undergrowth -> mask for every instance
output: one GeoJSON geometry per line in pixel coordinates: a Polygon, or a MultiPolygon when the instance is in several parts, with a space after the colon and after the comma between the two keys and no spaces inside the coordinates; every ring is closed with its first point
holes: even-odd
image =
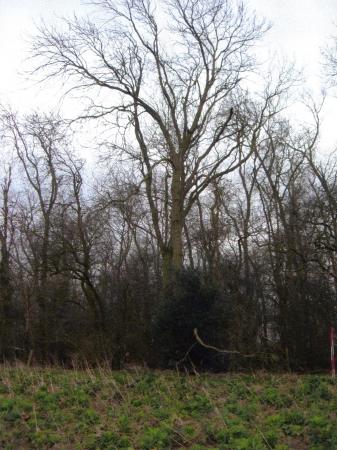
{"type": "Polygon", "coordinates": [[[54,448],[74,450],[129,449],[151,450],[183,448],[197,450],[209,449],[232,450],[296,449],[323,450],[337,449],[336,388],[329,376],[307,375],[244,374],[190,375],[173,372],[125,371],[115,372],[103,369],[81,371],[57,369],[17,368],[2,366],[0,370],[0,448],[5,450],[54,448]]]}

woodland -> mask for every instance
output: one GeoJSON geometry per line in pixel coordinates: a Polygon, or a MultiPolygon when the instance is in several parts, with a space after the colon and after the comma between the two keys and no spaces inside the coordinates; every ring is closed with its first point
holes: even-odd
{"type": "MultiPolygon", "coordinates": [[[[2,104],[0,111],[1,170],[0,202],[0,360],[18,360],[30,364],[62,364],[66,367],[106,364],[113,369],[138,364],[152,367],[218,371],[252,369],[311,371],[329,367],[329,327],[336,325],[337,289],[337,154],[321,152],[321,113],[325,98],[301,94],[301,74],[292,63],[259,62],[258,46],[271,26],[244,3],[227,0],[92,0],[90,6],[98,10],[96,17],[61,19],[58,28],[41,24],[31,42],[32,76],[44,84],[62,83],[69,95],[77,96],[81,111],[70,119],[53,112],[23,115],[2,104]],[[91,153],[98,156],[94,167],[85,161],[81,148],[80,130],[89,127],[96,133],[91,153]],[[297,102],[296,114],[290,112],[290,105],[297,102]]],[[[333,39],[322,54],[322,64],[329,86],[333,86],[337,71],[337,47],[333,39]]]]}

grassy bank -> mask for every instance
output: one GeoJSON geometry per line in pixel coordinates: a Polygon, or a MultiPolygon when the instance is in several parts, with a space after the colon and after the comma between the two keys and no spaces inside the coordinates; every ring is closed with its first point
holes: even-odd
{"type": "Polygon", "coordinates": [[[199,376],[184,375],[173,372],[113,372],[101,370],[69,371],[58,369],[38,369],[1,367],[0,372],[0,449],[55,449],[164,449],[187,448],[196,450],[207,449],[259,450],[268,449],[295,449],[328,450],[337,449],[337,401],[336,388],[328,376],[259,374],[253,375],[217,375],[203,374],[199,376]]]}

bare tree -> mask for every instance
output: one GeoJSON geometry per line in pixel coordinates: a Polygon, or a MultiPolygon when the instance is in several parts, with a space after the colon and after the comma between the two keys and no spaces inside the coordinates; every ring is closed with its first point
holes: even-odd
{"type": "MultiPolygon", "coordinates": [[[[101,8],[105,15],[104,24],[75,18],[66,22],[69,31],[63,32],[42,26],[33,44],[33,54],[37,59],[37,71],[42,72],[46,80],[62,74],[70,82],[70,89],[80,89],[95,96],[83,117],[92,118],[107,118],[125,129],[121,141],[114,140],[113,148],[128,153],[136,161],[142,174],[154,229],[161,252],[166,274],[171,268],[180,269],[183,257],[183,229],[186,216],[199,196],[215,179],[233,171],[248,159],[253,150],[242,146],[243,130],[231,125],[236,106],[233,95],[245,74],[255,66],[249,50],[267,29],[267,25],[248,12],[244,5],[224,0],[204,1],[172,0],[166,3],[137,0],[98,0],[91,2],[101,8]],[[160,226],[160,212],[155,202],[154,185],[155,173],[167,172],[167,199],[163,202],[168,205],[169,231],[167,239],[160,226]],[[112,95],[100,102],[99,91],[112,95]]],[[[260,122],[251,132],[257,135],[260,122]]]]}
{"type": "Polygon", "coordinates": [[[58,228],[56,231],[56,252],[64,256],[60,266],[56,270],[61,272],[64,271],[71,274],[72,278],[79,281],[87,303],[92,314],[96,328],[101,331],[104,329],[105,315],[104,306],[104,302],[97,288],[95,280],[95,263],[97,263],[93,250],[104,230],[105,221],[104,212],[98,212],[94,205],[90,205],[85,202],[83,192],[83,179],[82,174],[83,162],[73,156],[69,150],[59,158],[58,165],[59,170],[64,174],[67,191],[67,195],[62,202],[60,214],[58,218],[58,228]]]}
{"type": "Polygon", "coordinates": [[[57,170],[57,160],[65,145],[65,136],[59,119],[48,117],[41,117],[35,114],[28,117],[22,122],[14,113],[7,112],[4,116],[7,143],[12,146],[19,161],[23,176],[20,182],[20,187],[24,193],[26,185],[26,202],[23,197],[21,201],[20,233],[21,248],[19,252],[19,259],[25,258],[25,270],[29,272],[32,280],[32,296],[39,311],[39,333],[40,347],[42,356],[46,357],[48,334],[48,324],[49,304],[51,297],[50,274],[51,270],[50,253],[53,213],[55,208],[62,179],[61,175],[57,170]]]}
{"type": "Polygon", "coordinates": [[[13,241],[14,228],[13,221],[13,205],[10,198],[10,194],[12,182],[12,166],[10,165],[6,169],[6,173],[1,183],[1,201],[0,216],[1,220],[0,227],[0,343],[0,350],[3,356],[8,356],[12,349],[10,349],[12,333],[13,329],[11,321],[13,322],[13,304],[12,306],[14,284],[13,283],[11,269],[10,254],[13,241]]]}
{"type": "Polygon", "coordinates": [[[327,77],[328,85],[336,86],[337,76],[337,36],[335,35],[330,38],[330,41],[322,51],[323,61],[323,65],[326,76],[327,77]]]}

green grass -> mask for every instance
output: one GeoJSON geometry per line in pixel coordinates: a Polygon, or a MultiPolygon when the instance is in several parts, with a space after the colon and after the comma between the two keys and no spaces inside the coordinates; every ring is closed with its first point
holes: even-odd
{"type": "Polygon", "coordinates": [[[12,368],[2,366],[0,370],[0,449],[44,449],[48,448],[76,450],[83,449],[140,449],[144,450],[186,448],[195,450],[210,449],[256,450],[271,449],[282,450],[291,449],[330,450],[337,449],[337,403],[336,386],[328,376],[259,374],[188,375],[171,372],[114,372],[103,370],[71,371],[59,369],[44,369],[12,368]]]}

